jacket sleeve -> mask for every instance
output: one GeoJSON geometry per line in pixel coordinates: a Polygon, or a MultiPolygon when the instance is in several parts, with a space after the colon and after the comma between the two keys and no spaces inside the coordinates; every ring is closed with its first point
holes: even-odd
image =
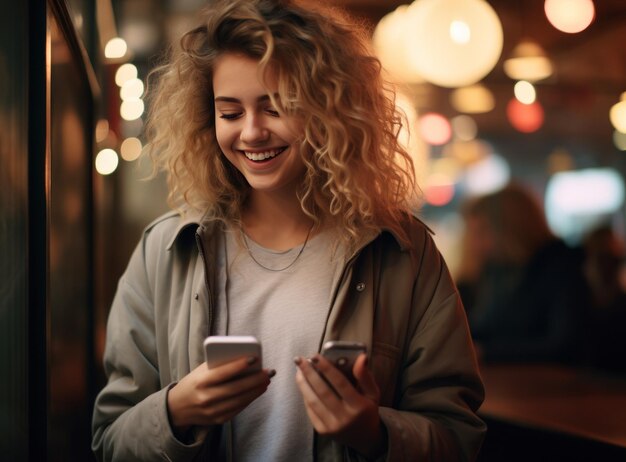
{"type": "Polygon", "coordinates": [[[147,276],[144,246],[146,237],[132,255],[128,268],[119,283],[108,319],[104,366],[109,381],[96,399],[92,425],[93,434],[92,448],[99,461],[190,461],[203,443],[199,439],[188,445],[181,442],[174,436],[169,423],[166,403],[168,390],[173,384],[162,386],[158,369],[154,312],[149,280],[147,276]]]}
{"type": "Polygon", "coordinates": [[[380,415],[386,427],[388,436],[387,461],[470,461],[476,458],[486,431],[486,426],[475,413],[485,397],[462,303],[445,264],[430,235],[426,235],[418,260],[406,341],[394,407],[380,407],[380,415]]]}

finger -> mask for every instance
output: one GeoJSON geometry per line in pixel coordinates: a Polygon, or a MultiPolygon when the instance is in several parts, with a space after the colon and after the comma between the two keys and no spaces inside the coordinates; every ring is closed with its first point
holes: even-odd
{"type": "Polygon", "coordinates": [[[213,368],[208,369],[208,373],[204,375],[199,385],[205,387],[229,381],[245,372],[249,368],[257,362],[259,358],[253,356],[249,357],[244,357],[234,360],[213,368]]]}
{"type": "Polygon", "coordinates": [[[379,389],[374,377],[370,370],[367,367],[367,355],[362,352],[357,358],[353,367],[353,374],[356,380],[358,387],[362,394],[376,402],[379,400],[379,389]]]}
{"type": "Polygon", "coordinates": [[[323,405],[311,387],[300,368],[296,373],[296,383],[301,393],[307,414],[313,426],[318,433],[325,433],[328,427],[325,421],[329,418],[326,416],[328,412],[323,405]]]}
{"type": "Polygon", "coordinates": [[[324,377],[340,399],[354,398],[358,392],[342,372],[338,369],[329,361],[321,355],[317,354],[311,360],[312,363],[316,371],[324,377]]]}
{"type": "Polygon", "coordinates": [[[261,388],[267,388],[270,382],[270,372],[263,370],[258,372],[215,385],[202,388],[199,392],[200,401],[197,403],[201,406],[211,406],[221,402],[246,393],[254,389],[261,388]]]}
{"type": "Polygon", "coordinates": [[[332,383],[317,369],[317,365],[313,365],[313,363],[305,360],[302,360],[298,366],[311,389],[317,396],[320,401],[329,409],[337,409],[337,407],[342,406],[341,398],[340,397],[334,388],[332,383]]]}
{"type": "Polygon", "coordinates": [[[261,387],[256,387],[243,393],[224,400],[206,408],[203,412],[203,420],[202,425],[222,424],[230,420],[239,413],[260,396],[267,390],[267,387],[259,386],[261,387]]]}

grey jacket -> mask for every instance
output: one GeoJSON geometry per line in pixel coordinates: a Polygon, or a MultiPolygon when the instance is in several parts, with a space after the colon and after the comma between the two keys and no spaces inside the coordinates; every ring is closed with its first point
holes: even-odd
{"type": "MultiPolygon", "coordinates": [[[[418,219],[407,219],[406,225],[412,239],[411,249],[403,247],[390,231],[366,237],[359,249],[347,262],[328,314],[325,331],[318,343],[339,339],[360,340],[368,346],[370,367],[381,390],[380,414],[388,434],[387,461],[467,461],[475,459],[485,433],[485,424],[475,415],[484,395],[462,305],[446,266],[427,229],[418,219]]],[[[216,333],[212,321],[216,303],[214,262],[220,224],[190,216],[183,218],[173,211],[148,226],[122,277],[109,315],[104,363],[108,383],[97,397],[93,417],[93,450],[99,460],[134,461],[172,461],[213,460],[220,430],[218,426],[198,432],[194,442],[186,444],[176,439],[168,422],[166,398],[168,389],[204,360],[202,346],[205,336],[216,333]]],[[[357,454],[326,437],[315,435],[315,461],[361,460],[357,454]]]]}

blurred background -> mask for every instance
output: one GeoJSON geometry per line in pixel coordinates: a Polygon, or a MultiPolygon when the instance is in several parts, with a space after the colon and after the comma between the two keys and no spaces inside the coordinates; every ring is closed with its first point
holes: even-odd
{"type": "MultiPolygon", "coordinates": [[[[372,36],[372,46],[396,92],[407,130],[401,134],[414,160],[422,195],[417,214],[435,231],[435,238],[461,291],[484,367],[488,398],[482,413],[493,429],[482,456],[483,460],[525,460],[525,452],[511,453],[511,447],[560,451],[570,447],[569,460],[623,460],[626,437],[625,329],[626,323],[624,244],[626,237],[626,4],[625,0],[329,0],[365,24],[372,36]]],[[[144,227],[167,209],[164,178],[147,179],[151,166],[141,158],[149,72],[195,23],[196,13],[208,0],[30,0],[0,4],[0,369],[0,451],[11,460],[89,460],[91,405],[104,379],[101,365],[107,314],[119,278],[144,227]]]]}

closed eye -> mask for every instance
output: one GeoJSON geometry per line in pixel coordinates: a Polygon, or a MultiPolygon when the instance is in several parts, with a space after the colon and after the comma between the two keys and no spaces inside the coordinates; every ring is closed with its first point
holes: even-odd
{"type": "Polygon", "coordinates": [[[266,108],[265,111],[268,114],[273,117],[280,117],[280,116],[279,112],[272,108],[266,108]]]}
{"type": "Polygon", "coordinates": [[[232,120],[236,119],[241,116],[241,113],[223,113],[218,116],[222,119],[228,120],[232,120]]]}

